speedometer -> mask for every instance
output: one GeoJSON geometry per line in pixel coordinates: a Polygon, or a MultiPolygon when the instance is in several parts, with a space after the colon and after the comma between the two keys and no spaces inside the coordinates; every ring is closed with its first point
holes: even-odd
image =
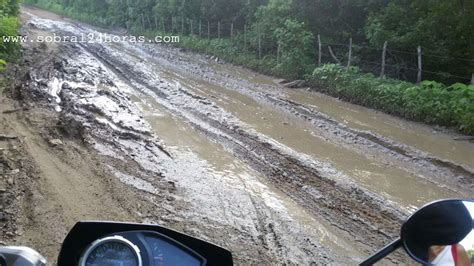
{"type": "Polygon", "coordinates": [[[138,247],[128,240],[121,236],[110,236],[94,241],[85,251],[81,257],[79,265],[82,266],[142,266],[142,263],[140,255],[140,251],[138,247]]]}

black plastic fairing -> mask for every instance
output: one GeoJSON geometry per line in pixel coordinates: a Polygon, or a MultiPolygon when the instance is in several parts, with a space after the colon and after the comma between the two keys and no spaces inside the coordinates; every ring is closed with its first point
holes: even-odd
{"type": "Polygon", "coordinates": [[[188,247],[204,257],[207,261],[207,265],[233,265],[232,254],[228,250],[208,242],[156,225],[151,225],[131,223],[92,221],[81,221],[76,224],[67,235],[62,245],[58,260],[58,266],[70,266],[77,265],[81,255],[88,245],[97,239],[101,238],[114,233],[132,231],[151,231],[159,233],[168,237],[188,247]]]}

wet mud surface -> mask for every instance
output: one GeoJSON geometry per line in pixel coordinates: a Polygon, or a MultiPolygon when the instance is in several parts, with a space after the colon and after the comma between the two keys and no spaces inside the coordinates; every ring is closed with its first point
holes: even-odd
{"type": "MultiPolygon", "coordinates": [[[[23,224],[24,238],[53,261],[59,247],[54,247],[61,237],[74,220],[86,218],[128,220],[161,224],[224,246],[232,251],[236,264],[330,264],[337,265],[354,264],[396,237],[402,222],[414,209],[431,200],[448,197],[469,197],[474,191],[473,163],[468,160],[453,161],[454,156],[443,157],[377,131],[350,125],[302,100],[271,79],[203,56],[156,44],[108,43],[68,43],[50,44],[24,44],[24,60],[16,74],[19,81],[13,97],[25,105],[31,105],[53,117],[54,136],[48,135],[47,140],[58,139],[63,143],[61,157],[64,164],[74,157],[69,147],[76,147],[76,166],[94,164],[90,173],[77,170],[77,177],[84,180],[84,187],[99,187],[88,203],[93,205],[103,197],[112,198],[101,208],[90,212],[85,204],[76,214],[65,210],[59,211],[64,217],[56,236],[40,239],[47,231],[32,233],[32,222],[23,224]],[[115,202],[122,206],[116,210],[104,210],[115,202]],[[94,181],[93,172],[103,181],[94,181]]],[[[66,20],[32,8],[24,8],[22,18],[24,22],[23,33],[32,36],[43,34],[77,35],[93,33],[98,35],[105,34],[83,24],[66,20]]],[[[386,263],[401,263],[408,259],[401,254],[393,254],[386,263]]],[[[77,189],[77,198],[65,198],[66,205],[89,193],[86,189],[77,189]]],[[[39,182],[31,194],[47,198],[39,182]]],[[[77,184],[58,179],[50,181],[59,187],[77,184]]],[[[45,223],[34,214],[28,219],[38,224],[45,223]]],[[[35,165],[45,168],[46,162],[37,161],[35,165]]],[[[76,193],[70,186],[65,192],[76,193]]],[[[468,150],[466,156],[472,158],[472,151],[468,150]]],[[[45,151],[37,141],[38,149],[45,151]]]]}

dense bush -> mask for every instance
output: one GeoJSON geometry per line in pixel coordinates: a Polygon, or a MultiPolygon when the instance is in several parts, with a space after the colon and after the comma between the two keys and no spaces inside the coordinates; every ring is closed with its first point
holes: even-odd
{"type": "MultiPolygon", "coordinates": [[[[413,51],[415,45],[420,45],[426,53],[423,60],[423,68],[427,70],[434,70],[439,73],[451,73],[463,77],[471,77],[474,61],[468,59],[474,59],[474,51],[471,45],[474,32],[474,1],[426,0],[421,1],[405,0],[392,0],[383,9],[373,13],[368,17],[364,30],[367,39],[373,47],[382,47],[384,42],[388,41],[390,47],[397,47],[397,50],[413,51]]],[[[425,72],[423,77],[451,83],[460,79],[445,77],[441,74],[435,75],[429,72],[425,72]]],[[[402,58],[406,61],[413,60],[413,55],[397,53],[398,61],[402,58]]]]}
{"type": "Polygon", "coordinates": [[[313,35],[305,29],[304,24],[295,20],[286,20],[283,26],[275,30],[275,34],[278,42],[280,58],[278,63],[274,69],[281,76],[286,76],[295,79],[299,78],[306,73],[312,61],[312,55],[311,48],[313,41],[313,35]]]}
{"type": "Polygon", "coordinates": [[[0,63],[0,72],[4,71],[6,65],[6,61],[11,59],[17,54],[19,45],[16,43],[8,42],[4,42],[2,36],[17,36],[18,21],[17,17],[19,10],[18,1],[14,0],[0,0],[0,63]]]}
{"type": "MultiPolygon", "coordinates": [[[[0,16],[0,36],[16,36],[17,34],[18,20],[16,17],[12,16],[0,16]]],[[[2,37],[2,39],[0,39],[0,57],[7,57],[8,55],[13,53],[18,46],[18,45],[12,42],[4,42],[2,37]]]]}
{"type": "Polygon", "coordinates": [[[449,86],[433,81],[427,81],[417,84],[390,79],[384,79],[378,78],[371,74],[364,74],[354,67],[347,70],[341,66],[330,64],[315,69],[313,73],[305,77],[312,86],[330,94],[358,104],[378,109],[411,119],[428,123],[456,127],[461,131],[468,134],[474,134],[474,86],[457,83],[449,86]]]}

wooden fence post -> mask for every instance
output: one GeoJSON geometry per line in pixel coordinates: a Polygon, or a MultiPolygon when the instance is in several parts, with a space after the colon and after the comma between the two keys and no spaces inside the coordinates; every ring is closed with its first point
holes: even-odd
{"type": "Polygon", "coordinates": [[[231,26],[231,32],[230,33],[232,39],[233,37],[234,25],[232,21],[231,26]]]}
{"type": "Polygon", "coordinates": [[[202,27],[201,18],[199,21],[199,37],[201,37],[202,31],[202,27]]]}
{"type": "Polygon", "coordinates": [[[348,71],[351,63],[352,55],[352,38],[350,38],[349,45],[349,49],[348,60],[347,64],[346,71],[348,71]]]}
{"type": "Polygon", "coordinates": [[[385,40],[383,47],[382,58],[382,62],[381,69],[380,78],[384,78],[385,74],[385,69],[386,55],[386,51],[388,42],[386,41],[385,40]]]}
{"type": "Polygon", "coordinates": [[[259,60],[261,60],[261,36],[260,29],[260,25],[257,25],[258,29],[257,31],[258,33],[258,52],[259,60]]]}
{"type": "Polygon", "coordinates": [[[474,73],[472,73],[471,80],[471,85],[474,85],[474,73]]]}
{"type": "Polygon", "coordinates": [[[328,49],[331,55],[336,62],[340,65],[341,65],[341,61],[336,57],[332,50],[331,46],[328,46],[328,49]]]}
{"type": "Polygon", "coordinates": [[[421,46],[419,46],[417,47],[418,59],[418,69],[417,82],[421,82],[422,76],[422,51],[421,46]]]}
{"type": "Polygon", "coordinates": [[[208,19],[207,24],[207,36],[209,40],[210,38],[210,23],[208,19]]]}
{"type": "Polygon", "coordinates": [[[246,45],[247,39],[246,41],[247,35],[246,37],[247,33],[247,27],[245,23],[244,26],[244,50],[246,50],[246,45]]]}
{"type": "Polygon", "coordinates": [[[281,63],[280,62],[280,55],[281,49],[280,51],[281,47],[280,49],[281,45],[279,41],[278,43],[277,50],[277,64],[281,63]]]}
{"type": "Polygon", "coordinates": [[[181,23],[182,21],[181,26],[181,34],[185,35],[184,34],[184,18],[182,18],[182,19],[181,23]]]}
{"type": "Polygon", "coordinates": [[[142,22],[142,26],[144,30],[145,28],[145,21],[143,13],[141,14],[142,22]]]}
{"type": "Polygon", "coordinates": [[[193,24],[193,20],[190,21],[191,35],[194,35],[193,24]]]}
{"type": "Polygon", "coordinates": [[[157,17],[155,15],[154,19],[155,25],[155,29],[158,29],[157,17]]]}
{"type": "Polygon", "coordinates": [[[319,33],[317,36],[318,40],[318,67],[322,66],[321,65],[322,48],[321,39],[319,33]]]}
{"type": "Polygon", "coordinates": [[[161,21],[163,33],[166,33],[166,29],[164,19],[161,19],[161,21]]]}
{"type": "Polygon", "coordinates": [[[151,20],[150,19],[148,15],[146,15],[147,23],[148,23],[148,27],[151,28],[152,26],[151,20]]]}
{"type": "Polygon", "coordinates": [[[218,38],[220,38],[221,34],[221,33],[220,29],[221,25],[220,21],[218,21],[218,38]]]}

